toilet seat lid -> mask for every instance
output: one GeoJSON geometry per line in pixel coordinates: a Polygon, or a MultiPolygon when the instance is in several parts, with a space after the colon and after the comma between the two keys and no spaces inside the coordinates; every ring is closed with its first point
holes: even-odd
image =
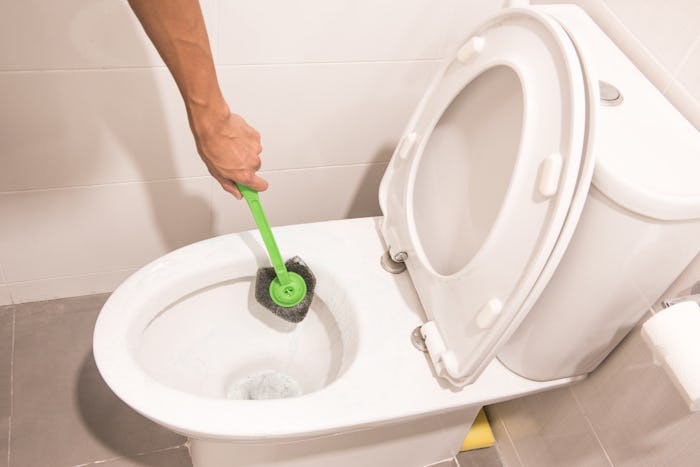
{"type": "Polygon", "coordinates": [[[576,222],[590,182],[593,163],[581,164],[594,113],[588,107],[590,86],[571,40],[557,22],[543,13],[527,8],[504,10],[480,27],[460,48],[453,59],[448,59],[416,110],[390,162],[380,187],[380,204],[385,217],[381,231],[393,257],[404,259],[429,321],[421,329],[437,373],[460,387],[474,381],[527,313],[523,303],[533,303],[533,293],[554,270],[571,235],[561,233],[564,223],[576,222]]]}

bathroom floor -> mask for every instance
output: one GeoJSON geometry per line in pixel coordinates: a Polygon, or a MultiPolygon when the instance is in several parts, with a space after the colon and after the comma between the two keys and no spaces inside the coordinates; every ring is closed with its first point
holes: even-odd
{"type": "MultiPolygon", "coordinates": [[[[91,351],[92,332],[97,315],[107,296],[103,294],[0,307],[0,467],[57,467],[98,465],[106,467],[185,467],[192,466],[184,438],[145,419],[120,401],[103,382],[96,368],[91,351]]],[[[460,467],[502,467],[495,447],[459,454],[457,461],[460,467]]]]}

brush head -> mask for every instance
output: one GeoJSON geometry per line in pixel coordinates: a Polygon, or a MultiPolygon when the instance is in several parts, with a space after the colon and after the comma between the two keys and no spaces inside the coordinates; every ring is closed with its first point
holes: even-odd
{"type": "Polygon", "coordinates": [[[301,277],[306,285],[306,293],[303,299],[295,305],[289,307],[280,305],[273,300],[270,294],[270,286],[277,278],[274,268],[270,267],[260,268],[257,272],[255,286],[255,298],[261,305],[271,311],[276,315],[285,320],[293,323],[297,323],[303,320],[306,316],[312,301],[316,282],[316,278],[307,265],[297,255],[286,262],[285,266],[290,274],[296,274],[301,277]]]}

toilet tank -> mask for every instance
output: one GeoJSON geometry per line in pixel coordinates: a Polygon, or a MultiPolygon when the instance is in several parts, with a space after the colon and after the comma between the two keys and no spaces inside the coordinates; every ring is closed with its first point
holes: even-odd
{"type": "Polygon", "coordinates": [[[613,101],[600,107],[592,141],[596,164],[593,180],[576,232],[554,275],[519,327],[498,354],[499,360],[511,370],[527,378],[540,381],[585,374],[595,369],[639,320],[700,250],[700,134],[643,76],[583,11],[572,6],[544,6],[537,8],[556,17],[571,36],[579,52],[601,80],[611,84],[621,93],[621,99],[614,99],[616,91],[609,89],[601,93],[613,101]]]}

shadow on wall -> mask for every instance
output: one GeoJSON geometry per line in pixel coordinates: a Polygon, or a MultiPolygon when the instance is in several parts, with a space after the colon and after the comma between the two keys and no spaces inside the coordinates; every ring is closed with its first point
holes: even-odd
{"type": "MultiPolygon", "coordinates": [[[[28,61],[37,63],[39,69],[49,67],[52,71],[13,74],[5,78],[9,85],[3,91],[6,112],[0,117],[4,147],[9,149],[0,179],[0,190],[88,186],[135,181],[149,200],[151,215],[165,249],[171,250],[183,245],[183,235],[172,228],[181,212],[202,214],[186,222],[210,222],[209,200],[187,192],[180,181],[172,142],[178,140],[169,131],[166,109],[173,108],[174,118],[187,118],[181,101],[176,110],[172,102],[164,102],[163,95],[173,81],[165,68],[148,66],[155,62],[137,22],[125,2],[95,2],[91,0],[61,1],[61,12],[49,32],[38,32],[41,41],[62,41],[56,45],[44,42],[47,49],[60,51],[70,68],[39,51],[28,61]]],[[[129,232],[123,217],[112,217],[114,229],[129,232]]],[[[195,149],[190,156],[199,163],[195,149]]],[[[129,213],[129,206],[124,206],[124,213],[129,213]]],[[[42,4],[46,10],[54,7],[42,4]]]]}
{"type": "MultiPolygon", "coordinates": [[[[345,214],[345,218],[352,218],[365,217],[369,215],[382,215],[381,211],[379,207],[378,196],[379,185],[384,174],[386,167],[385,165],[382,170],[373,170],[375,166],[366,166],[364,173],[359,185],[356,190],[349,207],[345,214]]],[[[389,161],[394,151],[395,146],[386,142],[375,154],[372,159],[376,161],[389,161]]]]}

